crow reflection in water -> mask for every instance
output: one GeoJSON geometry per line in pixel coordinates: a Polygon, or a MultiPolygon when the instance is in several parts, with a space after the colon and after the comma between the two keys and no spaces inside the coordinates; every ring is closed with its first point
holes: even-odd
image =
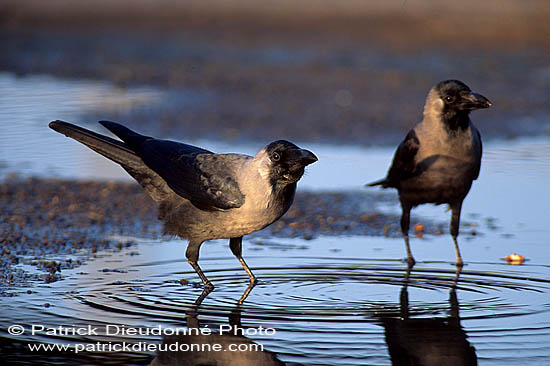
{"type": "MultiPolygon", "coordinates": [[[[168,348],[157,353],[149,366],[201,366],[205,365],[214,366],[285,366],[284,362],[280,361],[275,353],[265,350],[262,345],[256,343],[244,335],[240,330],[244,329],[241,322],[242,303],[249,293],[252,287],[250,285],[229,315],[229,325],[233,331],[215,332],[217,326],[211,326],[213,334],[201,334],[197,332],[186,334],[163,336],[161,347],[168,347],[172,345],[180,347],[179,352],[168,348]],[[222,351],[213,350],[215,345],[221,345],[222,351]],[[192,351],[198,348],[202,351],[192,351]],[[192,349],[186,352],[185,349],[192,349]]],[[[206,288],[196,301],[187,312],[187,329],[192,330],[200,330],[200,324],[198,318],[198,308],[206,296],[211,292],[206,288]]]]}
{"type": "Polygon", "coordinates": [[[386,341],[393,366],[477,366],[477,358],[474,347],[468,342],[466,334],[460,323],[459,306],[456,291],[456,287],[462,267],[457,267],[456,275],[450,291],[449,298],[450,307],[449,316],[445,318],[422,318],[410,317],[409,308],[408,287],[411,268],[409,265],[400,295],[400,313],[398,317],[385,317],[381,318],[384,328],[386,341]]]}
{"type": "Polygon", "coordinates": [[[456,266],[462,266],[463,262],[457,241],[462,203],[471,188],[472,182],[478,178],[480,170],[482,153],[482,143],[479,131],[471,122],[469,114],[472,110],[491,107],[491,103],[482,95],[472,92],[468,86],[457,80],[448,80],[439,83],[431,88],[425,103],[422,121],[410,130],[403,142],[398,147],[386,177],[367,185],[397,189],[402,208],[401,227],[405,242],[408,262],[411,267],[415,262],[410,249],[408,233],[410,222],[410,212],[413,207],[426,203],[441,204],[448,204],[452,212],[450,229],[456,252],[456,266]]]}
{"type": "Polygon", "coordinates": [[[214,287],[198,265],[200,247],[205,240],[229,238],[230,249],[240,262],[249,277],[251,284],[255,284],[256,278],[242,257],[242,236],[265,228],[286,213],[293,202],[297,183],[304,173],[305,167],[317,161],[317,157],[311,152],[284,140],[275,141],[267,145],[254,156],[239,154],[216,154],[201,148],[177,142],[157,139],[139,134],[117,123],[105,121],[99,122],[123,141],[119,141],[63,121],[53,121],[48,126],[54,130],[74,139],[122,166],[145,190],[159,206],[159,217],[164,223],[165,233],[179,236],[189,241],[186,252],[187,260],[200,277],[205,287],[210,289],[214,287]]]}

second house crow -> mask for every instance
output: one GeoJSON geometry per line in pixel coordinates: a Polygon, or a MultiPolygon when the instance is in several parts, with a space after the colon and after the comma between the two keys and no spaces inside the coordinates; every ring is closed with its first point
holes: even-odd
{"type": "Polygon", "coordinates": [[[450,228],[456,251],[456,265],[463,265],[457,241],[462,203],[469,191],[473,181],[479,176],[482,153],[482,144],[480,133],[472,123],[469,116],[472,110],[489,107],[493,105],[482,95],[472,92],[468,86],[457,80],[447,80],[439,83],[430,89],[425,103],[422,121],[411,130],[396,150],[392,164],[385,178],[368,185],[386,188],[397,188],[402,209],[401,228],[404,236],[409,264],[413,265],[415,261],[410,250],[408,234],[410,222],[410,212],[413,207],[424,203],[449,204],[452,214],[450,228]]]}

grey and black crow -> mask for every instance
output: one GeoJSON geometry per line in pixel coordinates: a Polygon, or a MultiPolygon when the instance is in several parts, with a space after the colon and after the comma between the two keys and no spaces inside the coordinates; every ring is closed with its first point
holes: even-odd
{"type": "Polygon", "coordinates": [[[210,289],[214,287],[204,274],[198,264],[200,246],[205,240],[228,238],[231,251],[238,259],[249,276],[251,285],[255,283],[256,279],[242,257],[242,236],[262,229],[279,219],[290,207],[293,201],[298,180],[303,176],[305,166],[318,160],[312,152],[302,149],[290,142],[281,140],[270,143],[254,156],[238,154],[216,154],[201,148],[185,144],[141,135],[117,123],[105,121],[99,122],[123,141],[116,140],[69,123],[60,121],[53,121],[48,125],[54,130],[78,141],[102,155],[119,164],[140,184],[159,206],[159,219],[163,221],[165,233],[177,235],[189,241],[186,252],[187,260],[200,277],[206,288],[210,289]]]}
{"type": "Polygon", "coordinates": [[[469,118],[469,114],[472,110],[491,107],[491,102],[483,96],[473,92],[463,82],[456,80],[447,80],[439,83],[430,89],[424,108],[423,120],[410,131],[397,149],[386,178],[367,185],[376,186],[380,185],[384,188],[397,188],[402,208],[401,227],[406,246],[408,263],[413,266],[415,261],[410,250],[408,234],[410,222],[410,212],[413,207],[424,203],[449,204],[452,214],[450,228],[456,251],[456,266],[463,265],[457,241],[462,202],[470,190],[473,180],[477,179],[480,171],[482,152],[482,144],[480,134],[469,118]]]}

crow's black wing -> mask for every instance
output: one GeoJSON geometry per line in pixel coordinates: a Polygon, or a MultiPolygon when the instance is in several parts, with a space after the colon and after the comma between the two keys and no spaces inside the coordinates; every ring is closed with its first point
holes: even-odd
{"type": "Polygon", "coordinates": [[[418,138],[414,130],[410,130],[406,137],[398,147],[395,153],[392,164],[389,170],[385,181],[382,185],[385,187],[400,187],[400,182],[413,176],[415,171],[415,157],[420,145],[418,138]]]}
{"type": "Polygon", "coordinates": [[[234,162],[238,155],[219,155],[198,147],[172,141],[160,140],[140,135],[116,123],[102,121],[101,123],[124,141],[143,161],[146,165],[164,179],[170,188],[177,194],[187,199],[198,208],[205,210],[223,210],[240,207],[244,202],[244,197],[237,184],[235,170],[239,165],[234,162]]]}
{"type": "Polygon", "coordinates": [[[237,184],[235,171],[231,168],[237,168],[231,159],[226,155],[217,155],[202,149],[199,153],[194,146],[169,141],[152,139],[147,141],[143,145],[143,149],[139,155],[147,166],[159,174],[176,193],[192,202],[197,207],[204,210],[222,210],[240,207],[244,202],[244,197],[237,184]]]}
{"type": "Polygon", "coordinates": [[[480,134],[478,130],[474,128],[473,129],[474,137],[475,141],[479,144],[479,149],[476,164],[474,170],[473,180],[476,180],[479,176],[481,166],[482,148],[482,142],[480,134]]]}

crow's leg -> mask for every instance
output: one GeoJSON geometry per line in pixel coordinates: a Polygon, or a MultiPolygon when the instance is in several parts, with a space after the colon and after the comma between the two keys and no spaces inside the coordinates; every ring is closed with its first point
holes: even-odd
{"type": "Polygon", "coordinates": [[[203,242],[199,241],[190,240],[186,252],[186,256],[189,263],[199,276],[201,279],[206,289],[213,289],[214,287],[205,275],[201,269],[198,264],[199,252],[200,247],[203,242]]]}
{"type": "Polygon", "coordinates": [[[242,237],[243,236],[235,238],[231,238],[229,244],[232,252],[237,258],[243,267],[247,274],[250,280],[250,285],[255,285],[257,281],[256,277],[254,275],[242,257],[242,237]]]}
{"type": "Polygon", "coordinates": [[[410,223],[410,212],[413,207],[409,204],[401,201],[402,210],[401,223],[401,228],[405,242],[406,249],[407,253],[407,261],[410,267],[414,266],[415,262],[414,258],[411,251],[409,241],[409,235],[408,235],[410,223]]]}
{"type": "Polygon", "coordinates": [[[450,206],[452,213],[450,228],[450,230],[453,240],[456,252],[456,266],[463,266],[463,261],[460,252],[457,240],[459,233],[460,217],[461,211],[462,201],[456,203],[450,204],[450,206]]]}

